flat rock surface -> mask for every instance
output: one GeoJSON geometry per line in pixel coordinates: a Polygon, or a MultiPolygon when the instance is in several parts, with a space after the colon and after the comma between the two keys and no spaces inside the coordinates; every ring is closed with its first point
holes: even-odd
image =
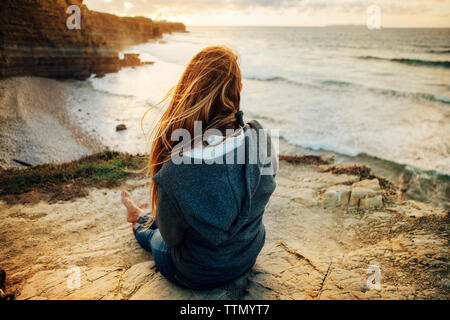
{"type": "MultiPolygon", "coordinates": [[[[344,205],[324,205],[325,193],[335,190],[349,191],[355,183],[360,187],[359,177],[320,172],[316,166],[296,165],[282,162],[276,179],[278,186],[265,212],[266,243],[253,269],[247,274],[223,287],[207,291],[195,291],[174,286],[161,276],[154,264],[152,255],[140,248],[124,218],[125,212],[120,202],[120,190],[129,189],[137,203],[147,202],[149,196],[145,180],[131,180],[117,189],[92,189],[88,196],[73,201],[10,206],[0,200],[0,244],[1,266],[8,274],[7,287],[16,292],[18,299],[449,299],[448,251],[448,214],[441,209],[423,203],[397,200],[378,208],[350,208],[344,205]],[[367,281],[374,278],[372,284],[367,281]]],[[[373,185],[373,181],[361,183],[367,190],[373,185]]]]}

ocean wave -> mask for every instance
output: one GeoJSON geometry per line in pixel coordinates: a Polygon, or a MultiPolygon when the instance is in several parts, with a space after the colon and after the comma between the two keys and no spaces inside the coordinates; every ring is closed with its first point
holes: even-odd
{"type": "Polygon", "coordinates": [[[304,86],[315,87],[319,87],[312,84],[310,84],[286,78],[282,76],[261,77],[255,76],[245,76],[244,74],[244,78],[248,80],[260,81],[265,82],[281,82],[303,87],[304,86]]]}
{"type": "Polygon", "coordinates": [[[328,151],[334,152],[341,155],[347,155],[345,156],[355,157],[363,152],[363,151],[341,143],[336,143],[336,141],[324,140],[308,137],[310,138],[306,138],[301,136],[295,133],[287,132],[289,131],[280,130],[279,134],[279,138],[284,140],[290,144],[296,146],[307,149],[317,152],[328,151]]]}
{"type": "Polygon", "coordinates": [[[130,98],[134,98],[135,96],[131,94],[120,93],[115,91],[113,87],[108,87],[106,84],[95,81],[98,79],[94,79],[92,78],[82,84],[97,92],[109,95],[120,97],[130,98]],[[102,88],[101,84],[102,85],[104,86],[102,88]]]}
{"type": "Polygon", "coordinates": [[[443,61],[423,60],[419,59],[397,58],[385,58],[370,56],[359,56],[358,59],[369,60],[374,60],[387,61],[399,63],[414,66],[436,67],[448,69],[450,68],[450,61],[443,61]]]}
{"type": "Polygon", "coordinates": [[[386,89],[366,87],[362,85],[340,80],[325,80],[320,82],[320,85],[311,84],[300,82],[293,80],[280,76],[263,78],[265,77],[245,77],[246,79],[267,82],[281,82],[306,87],[304,86],[313,87],[320,90],[323,86],[336,87],[353,87],[367,90],[373,93],[387,96],[403,98],[411,98],[419,100],[424,100],[446,104],[450,104],[450,97],[444,96],[438,96],[430,93],[412,92],[406,92],[398,91],[390,89],[386,89]]]}
{"type": "Polygon", "coordinates": [[[380,94],[384,95],[395,96],[393,97],[413,98],[421,100],[424,100],[446,104],[450,104],[450,97],[441,96],[437,96],[433,94],[416,92],[404,92],[388,89],[369,88],[369,91],[380,94]]]}
{"type": "Polygon", "coordinates": [[[131,98],[135,98],[135,96],[130,94],[126,94],[118,93],[114,92],[114,90],[104,89],[98,88],[94,86],[91,86],[91,89],[97,92],[109,95],[120,97],[131,98]]]}
{"type": "Polygon", "coordinates": [[[391,165],[389,166],[396,166],[397,170],[407,168],[410,170],[414,170],[418,173],[425,174],[429,176],[436,176],[448,183],[450,182],[450,174],[436,170],[420,168],[414,165],[401,162],[371,154],[364,151],[339,144],[335,144],[328,142],[327,143],[309,140],[305,140],[294,134],[282,131],[279,134],[279,138],[284,140],[289,144],[316,152],[335,152],[337,155],[355,158],[359,161],[367,159],[382,161],[391,165]]]}
{"type": "Polygon", "coordinates": [[[450,50],[429,50],[428,53],[444,54],[449,54],[450,52],[450,50]]]}
{"type": "Polygon", "coordinates": [[[277,81],[289,81],[289,80],[281,76],[266,77],[248,76],[244,76],[244,78],[249,80],[264,81],[270,82],[277,81]]]}
{"type": "Polygon", "coordinates": [[[343,87],[351,87],[351,86],[365,89],[369,91],[377,94],[395,97],[408,98],[412,98],[420,100],[424,100],[446,104],[450,104],[450,97],[443,96],[439,96],[432,94],[428,93],[412,92],[405,92],[389,89],[384,89],[367,87],[357,84],[344,81],[327,80],[320,82],[324,85],[343,87]]]}
{"type": "Polygon", "coordinates": [[[320,82],[325,85],[343,86],[347,87],[352,86],[358,86],[355,84],[353,84],[349,82],[344,81],[330,80],[327,80],[320,82]]]}

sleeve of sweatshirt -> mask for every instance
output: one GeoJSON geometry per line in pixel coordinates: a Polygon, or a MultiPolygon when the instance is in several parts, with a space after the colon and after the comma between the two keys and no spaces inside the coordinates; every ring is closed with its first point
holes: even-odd
{"type": "Polygon", "coordinates": [[[184,234],[187,228],[187,225],[182,214],[178,209],[162,186],[158,183],[158,196],[156,221],[161,234],[167,246],[171,248],[179,246],[182,242],[184,238],[184,234]]]}

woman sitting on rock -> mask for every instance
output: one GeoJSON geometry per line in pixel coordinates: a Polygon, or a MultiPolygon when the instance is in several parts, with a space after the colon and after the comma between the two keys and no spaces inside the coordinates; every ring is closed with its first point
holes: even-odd
{"type": "Polygon", "coordinates": [[[265,208],[275,188],[274,176],[278,167],[278,161],[269,137],[256,120],[245,124],[240,109],[241,75],[237,57],[228,47],[207,47],[192,58],[176,87],[172,91],[170,103],[154,130],[149,169],[151,177],[152,213],[145,212],[147,205],[136,207],[127,192],[122,192],[122,200],[127,209],[127,221],[132,224],[136,239],[144,249],[152,252],[157,267],[164,277],[176,284],[194,289],[205,289],[214,288],[241,276],[251,269],[265,242],[265,230],[262,219],[265,208]]]}

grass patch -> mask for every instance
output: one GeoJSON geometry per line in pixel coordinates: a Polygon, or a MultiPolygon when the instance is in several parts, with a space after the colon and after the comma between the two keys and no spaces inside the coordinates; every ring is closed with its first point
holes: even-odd
{"type": "Polygon", "coordinates": [[[118,185],[122,180],[139,174],[132,172],[143,168],[146,164],[146,159],[144,156],[134,155],[112,151],[105,151],[99,153],[84,157],[74,161],[60,164],[47,164],[34,166],[26,169],[12,169],[0,171],[0,195],[8,202],[27,202],[24,196],[18,196],[31,193],[48,194],[52,201],[62,200],[66,200],[86,195],[86,188],[91,186],[100,187],[113,187],[118,185]]]}

